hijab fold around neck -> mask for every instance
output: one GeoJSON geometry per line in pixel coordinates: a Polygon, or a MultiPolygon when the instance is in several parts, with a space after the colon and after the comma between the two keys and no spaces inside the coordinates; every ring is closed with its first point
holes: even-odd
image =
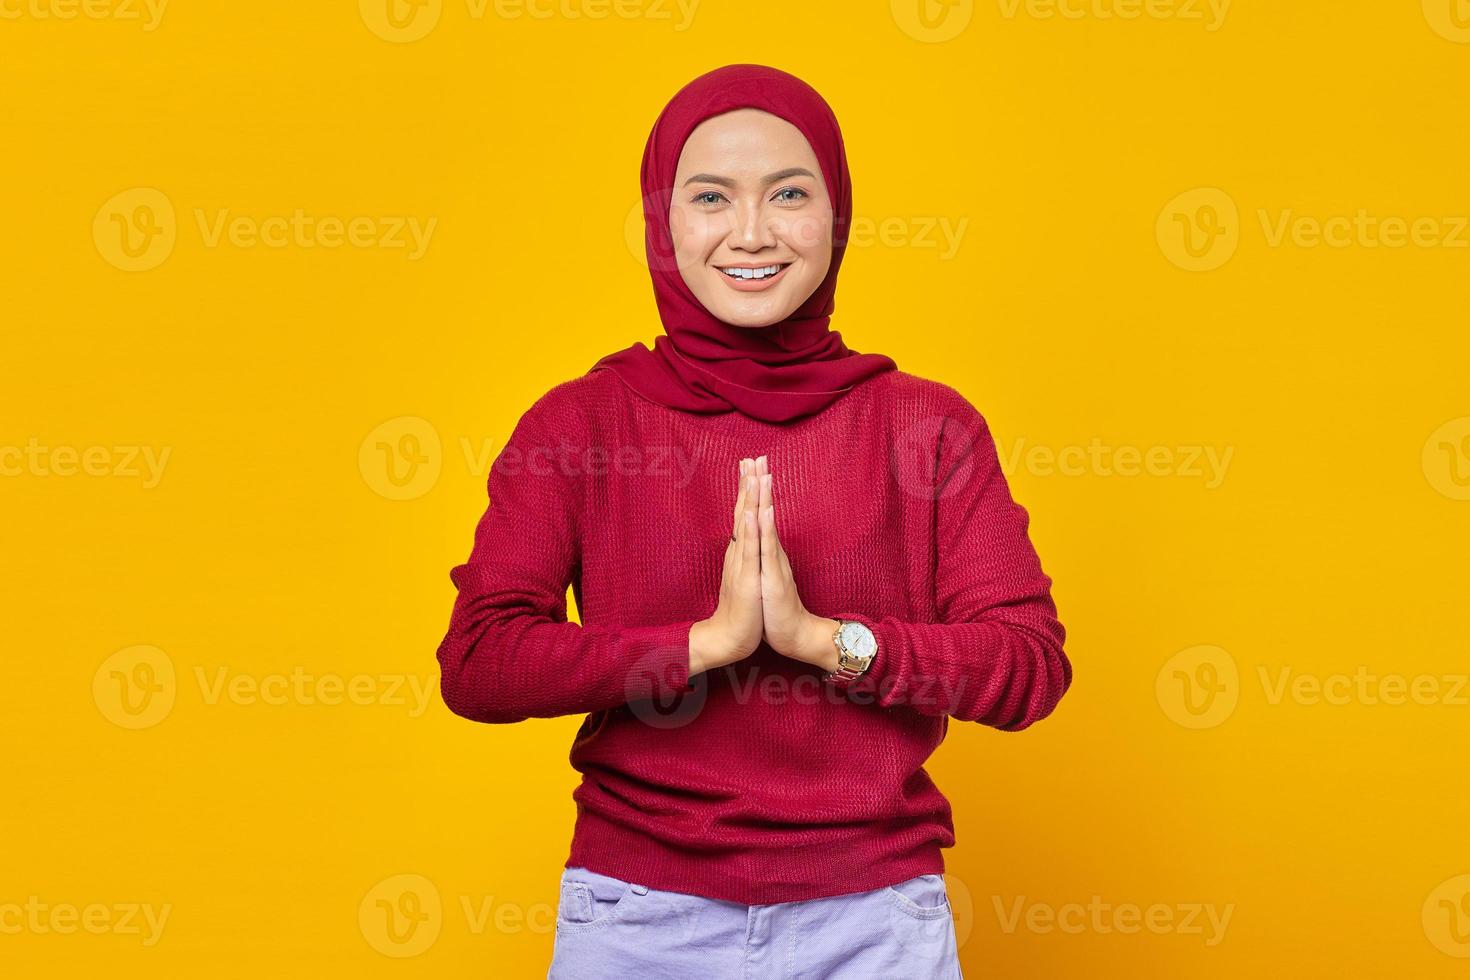
{"type": "Polygon", "coordinates": [[[739,64],[716,69],[689,82],[670,100],[656,120],[645,147],[641,170],[646,251],[663,332],[650,349],[640,342],[602,358],[589,370],[611,369],[636,392],[665,407],[702,414],[736,411],[767,422],[788,422],[820,411],[862,380],[897,367],[891,357],[852,351],[828,324],[834,308],[835,286],[851,220],[850,177],[841,133],[831,108],[811,86],[790,74],[766,66],[739,64]],[[801,131],[818,159],[833,208],[833,248],[829,272],[810,297],[784,321],[760,328],[735,327],[716,318],[699,302],[678,271],[670,225],[673,184],[679,156],[690,133],[706,119],[740,108],[758,108],[788,121],[801,131]]]}

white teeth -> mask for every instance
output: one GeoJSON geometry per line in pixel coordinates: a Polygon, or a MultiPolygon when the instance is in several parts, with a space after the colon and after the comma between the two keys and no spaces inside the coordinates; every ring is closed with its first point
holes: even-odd
{"type": "Polygon", "coordinates": [[[758,269],[738,268],[723,269],[724,273],[732,278],[749,279],[762,279],[775,274],[782,268],[779,264],[758,269]]]}

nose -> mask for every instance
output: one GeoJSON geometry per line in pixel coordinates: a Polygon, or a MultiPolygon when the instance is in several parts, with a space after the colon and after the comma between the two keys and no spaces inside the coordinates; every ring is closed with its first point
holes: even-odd
{"type": "Polygon", "coordinates": [[[730,247],[753,252],[773,247],[777,244],[772,221],[763,213],[763,209],[757,204],[738,204],[728,212],[731,216],[731,227],[729,241],[730,247]]]}

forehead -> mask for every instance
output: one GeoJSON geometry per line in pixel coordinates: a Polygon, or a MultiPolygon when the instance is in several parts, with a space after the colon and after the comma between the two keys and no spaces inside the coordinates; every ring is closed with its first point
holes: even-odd
{"type": "Polygon", "coordinates": [[[682,148],[677,170],[681,173],[697,170],[734,176],[744,172],[760,175],[789,166],[804,166],[816,173],[820,172],[814,151],[797,126],[784,119],[759,109],[742,108],[706,119],[693,130],[682,148]]]}

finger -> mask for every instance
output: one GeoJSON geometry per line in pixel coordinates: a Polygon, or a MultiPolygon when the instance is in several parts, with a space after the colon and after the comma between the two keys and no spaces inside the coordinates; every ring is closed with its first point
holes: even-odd
{"type": "Polygon", "coordinates": [[[742,459],[739,464],[739,477],[737,483],[737,496],[732,521],[732,537],[738,536],[742,520],[742,515],[745,508],[745,495],[747,480],[748,459],[742,459]]]}
{"type": "Polygon", "coordinates": [[[758,573],[760,560],[760,538],[757,526],[756,511],[752,508],[748,508],[745,512],[745,518],[742,523],[743,531],[741,536],[742,548],[742,570],[752,574],[758,573]]]}
{"type": "Polygon", "coordinates": [[[750,516],[746,529],[755,529],[757,525],[755,519],[758,513],[759,499],[759,482],[754,473],[755,467],[753,460],[748,468],[748,474],[746,478],[745,503],[745,510],[750,516]]]}
{"type": "Polygon", "coordinates": [[[784,544],[781,540],[775,526],[774,517],[772,518],[772,535],[774,542],[775,553],[783,574],[788,578],[792,577],[792,572],[788,554],[784,548],[784,544]]]}
{"type": "Polygon", "coordinates": [[[761,557],[763,571],[772,574],[778,574],[781,570],[779,555],[779,542],[776,536],[772,495],[772,476],[768,473],[761,476],[758,504],[761,533],[761,557]]]}
{"type": "Polygon", "coordinates": [[[770,534],[772,542],[764,548],[769,556],[783,568],[789,571],[789,564],[786,560],[786,555],[775,527],[774,516],[773,483],[773,476],[768,473],[761,478],[760,507],[763,512],[767,507],[772,510],[770,534]]]}
{"type": "Polygon", "coordinates": [[[761,558],[763,571],[773,575],[779,575],[782,570],[779,555],[779,545],[776,535],[773,505],[762,505],[760,512],[761,544],[761,558]]]}
{"type": "MultiPolygon", "coordinates": [[[[750,552],[745,543],[750,539],[756,539],[758,536],[755,530],[756,525],[753,517],[758,499],[758,484],[754,473],[754,461],[747,461],[746,474],[742,481],[741,507],[736,530],[735,553],[737,564],[750,552]]],[[[757,541],[755,547],[757,559],[759,546],[757,541]]]]}

